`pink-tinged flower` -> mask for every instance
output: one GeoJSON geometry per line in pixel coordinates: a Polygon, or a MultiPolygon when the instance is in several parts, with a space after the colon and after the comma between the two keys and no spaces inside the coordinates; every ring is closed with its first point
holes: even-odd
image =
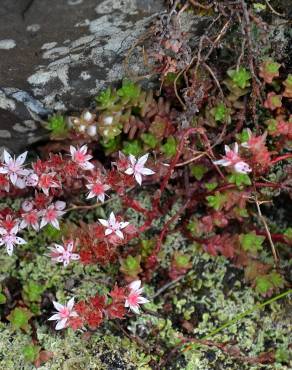
{"type": "Polygon", "coordinates": [[[244,174],[248,173],[252,171],[248,164],[242,160],[238,154],[238,145],[236,142],[234,145],[234,150],[231,150],[229,146],[225,145],[225,156],[220,160],[212,162],[217,165],[224,166],[229,166],[233,167],[236,172],[244,174]]]}
{"type": "Polygon", "coordinates": [[[25,187],[25,182],[24,178],[29,174],[28,170],[23,168],[24,163],[26,159],[27,153],[27,151],[23,153],[16,158],[12,158],[12,157],[5,149],[3,152],[3,156],[4,162],[2,166],[0,166],[0,173],[8,175],[10,180],[13,185],[21,189],[25,187]]]}
{"type": "Polygon", "coordinates": [[[50,173],[46,174],[41,174],[39,177],[37,186],[44,192],[44,194],[48,196],[49,194],[49,189],[52,188],[60,188],[61,186],[54,176],[57,174],[53,173],[50,173]]]}
{"type": "Polygon", "coordinates": [[[57,312],[47,320],[52,321],[57,321],[57,323],[55,327],[56,330],[60,330],[65,328],[68,327],[70,318],[73,317],[78,317],[78,316],[77,312],[73,310],[74,304],[74,297],[69,300],[67,304],[63,305],[53,300],[53,304],[57,312]]]}
{"type": "Polygon", "coordinates": [[[148,303],[150,301],[149,300],[141,296],[142,292],[143,292],[143,288],[139,287],[141,286],[141,281],[139,280],[135,280],[137,281],[133,281],[129,286],[130,292],[125,302],[125,307],[129,307],[130,310],[137,314],[139,314],[139,306],[142,304],[148,303]]]}
{"type": "Polygon", "coordinates": [[[59,224],[58,218],[65,214],[66,213],[62,211],[65,209],[66,203],[62,201],[58,201],[56,202],[45,209],[40,211],[39,213],[42,218],[40,226],[42,229],[45,225],[50,224],[54,227],[59,230],[60,229],[59,224]]]}
{"type": "Polygon", "coordinates": [[[29,169],[28,168],[28,172],[29,172],[26,178],[25,179],[26,186],[36,187],[37,186],[39,181],[39,177],[33,170],[29,169]]]}
{"type": "Polygon", "coordinates": [[[99,219],[99,221],[105,228],[106,226],[105,232],[105,236],[110,235],[113,233],[114,233],[121,239],[125,238],[121,230],[128,226],[129,224],[129,222],[121,222],[117,221],[115,216],[113,212],[112,211],[108,220],[103,219],[99,219]]]}
{"type": "Polygon", "coordinates": [[[97,197],[98,200],[103,203],[105,200],[105,196],[106,196],[105,192],[110,189],[110,186],[106,184],[103,184],[100,180],[96,179],[97,180],[91,179],[90,179],[88,184],[86,184],[86,186],[90,191],[86,199],[90,199],[96,197],[97,197]]]}
{"type": "Polygon", "coordinates": [[[88,161],[93,158],[91,155],[86,154],[87,152],[87,145],[83,145],[82,147],[77,149],[73,146],[70,146],[70,150],[72,161],[76,163],[78,166],[84,170],[92,170],[94,167],[94,165],[88,161]]]}
{"type": "Polygon", "coordinates": [[[38,210],[32,208],[34,208],[33,202],[27,200],[22,203],[22,208],[25,213],[21,214],[22,219],[20,224],[20,228],[23,229],[30,226],[36,231],[39,231],[39,214],[38,210]]]}
{"type": "Polygon", "coordinates": [[[8,255],[12,255],[15,244],[20,245],[26,244],[26,241],[15,234],[17,234],[19,230],[19,226],[15,225],[12,229],[8,230],[2,227],[0,227],[0,236],[1,234],[0,241],[0,246],[5,245],[8,255]]]}
{"type": "Polygon", "coordinates": [[[129,159],[130,165],[126,170],[125,173],[128,175],[133,175],[135,178],[138,184],[141,185],[142,183],[142,176],[153,175],[155,172],[145,167],[144,166],[148,158],[149,154],[147,153],[141,157],[137,160],[133,155],[130,155],[128,159],[129,159]]]}
{"type": "Polygon", "coordinates": [[[74,249],[74,243],[73,239],[68,241],[64,242],[64,246],[58,244],[54,244],[54,247],[48,247],[51,251],[50,256],[52,259],[52,261],[56,262],[63,263],[64,268],[65,267],[69,264],[71,260],[79,260],[80,258],[79,254],[75,253],[73,253],[74,249]]]}

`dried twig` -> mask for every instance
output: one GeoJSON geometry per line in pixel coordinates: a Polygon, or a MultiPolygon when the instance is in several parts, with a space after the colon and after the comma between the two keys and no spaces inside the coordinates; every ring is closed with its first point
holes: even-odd
{"type": "Polygon", "coordinates": [[[285,14],[280,13],[275,10],[271,5],[269,1],[270,0],[265,0],[266,3],[270,10],[275,14],[281,17],[285,17],[285,14]]]}
{"type": "Polygon", "coordinates": [[[270,231],[264,216],[262,214],[260,207],[260,203],[257,198],[257,195],[255,195],[255,202],[257,209],[258,214],[260,219],[264,226],[266,233],[268,239],[272,250],[272,252],[276,266],[278,265],[279,260],[274,243],[272,239],[270,231]]]}

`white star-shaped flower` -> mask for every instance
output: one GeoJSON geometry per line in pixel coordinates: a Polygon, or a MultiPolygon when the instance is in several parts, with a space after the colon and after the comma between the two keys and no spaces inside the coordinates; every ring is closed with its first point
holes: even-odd
{"type": "Polygon", "coordinates": [[[76,163],[79,167],[85,170],[92,170],[94,167],[94,165],[88,161],[93,158],[91,155],[87,154],[87,145],[84,145],[79,148],[76,149],[74,146],[70,146],[70,150],[72,161],[76,163]]]}
{"type": "Polygon", "coordinates": [[[225,145],[225,155],[221,160],[213,161],[214,164],[226,167],[230,166],[234,168],[234,170],[238,173],[246,174],[252,171],[248,164],[241,159],[238,153],[239,148],[237,143],[234,144],[234,148],[232,151],[229,146],[225,145]]]}
{"type": "Polygon", "coordinates": [[[125,307],[129,307],[130,310],[137,314],[139,314],[139,308],[140,304],[144,304],[149,302],[149,300],[141,296],[142,292],[143,292],[143,288],[141,288],[141,281],[139,280],[135,280],[137,281],[133,281],[129,286],[130,292],[125,302],[125,307]]]}
{"type": "Polygon", "coordinates": [[[10,230],[8,230],[2,227],[0,227],[0,236],[1,234],[0,241],[0,246],[5,245],[8,255],[12,255],[15,244],[19,245],[26,244],[26,241],[16,235],[19,231],[19,227],[20,226],[16,225],[10,230]]]}
{"type": "Polygon", "coordinates": [[[121,239],[125,238],[121,230],[128,226],[129,224],[129,222],[121,222],[117,221],[115,216],[113,212],[112,211],[108,220],[103,219],[99,219],[99,221],[105,228],[106,226],[105,232],[105,236],[110,235],[113,233],[114,233],[121,239]]]}
{"type": "Polygon", "coordinates": [[[144,167],[145,164],[148,158],[149,154],[148,153],[137,159],[132,155],[131,154],[128,158],[130,163],[129,162],[129,167],[126,169],[125,174],[134,176],[138,184],[141,185],[142,183],[142,176],[144,176],[153,175],[155,172],[148,168],[144,167]]]}
{"type": "Polygon", "coordinates": [[[73,310],[74,304],[74,297],[69,300],[67,304],[63,305],[53,300],[53,304],[57,312],[48,319],[50,321],[57,321],[57,323],[55,327],[56,330],[60,330],[65,328],[69,325],[68,324],[70,317],[76,317],[78,316],[77,312],[73,310]]]}
{"type": "Polygon", "coordinates": [[[23,166],[27,156],[27,151],[21,154],[16,158],[11,156],[5,149],[3,152],[3,156],[4,162],[0,168],[0,173],[8,175],[10,180],[13,185],[17,187],[22,189],[26,186],[24,178],[28,176],[29,172],[28,170],[23,168],[23,166]]]}

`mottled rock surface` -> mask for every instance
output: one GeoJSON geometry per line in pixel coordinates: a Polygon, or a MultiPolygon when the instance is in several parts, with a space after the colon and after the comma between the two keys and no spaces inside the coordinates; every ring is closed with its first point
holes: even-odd
{"type": "MultiPolygon", "coordinates": [[[[107,84],[120,80],[125,74],[123,63],[127,52],[145,31],[158,14],[164,11],[163,0],[49,0],[1,0],[0,14],[0,146],[6,146],[14,151],[22,150],[26,146],[40,139],[46,133],[34,120],[36,115],[44,117],[56,110],[75,110],[85,105],[87,100],[107,84]]],[[[139,75],[144,63],[132,57],[130,69],[139,75]]]]}

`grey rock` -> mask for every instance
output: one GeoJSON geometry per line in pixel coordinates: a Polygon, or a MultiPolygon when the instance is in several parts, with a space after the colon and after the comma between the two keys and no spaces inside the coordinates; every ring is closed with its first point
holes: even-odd
{"type": "MultiPolygon", "coordinates": [[[[24,121],[43,119],[55,111],[79,110],[88,104],[90,97],[98,93],[103,87],[121,80],[126,73],[123,63],[127,52],[146,30],[159,13],[164,12],[163,0],[49,0],[1,0],[0,17],[0,122],[0,147],[5,146],[17,153],[31,143],[45,137],[46,132],[38,121],[34,128],[29,130],[24,121]]],[[[132,57],[131,70],[138,74],[142,73],[143,63],[139,58],[132,57]]]]}

